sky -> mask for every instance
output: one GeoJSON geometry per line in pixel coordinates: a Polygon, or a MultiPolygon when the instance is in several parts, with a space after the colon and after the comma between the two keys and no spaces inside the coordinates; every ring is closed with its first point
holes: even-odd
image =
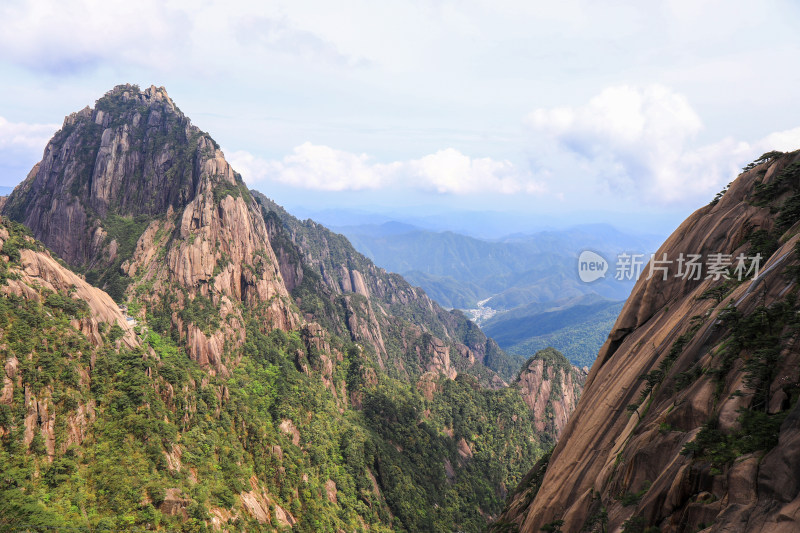
{"type": "Polygon", "coordinates": [[[311,213],[333,209],[419,214],[489,212],[507,215],[509,234],[521,229],[523,219],[557,224],[607,222],[635,230],[668,232],[730,182],[742,166],[767,151],[800,149],[800,107],[794,103],[800,83],[800,4],[793,1],[523,1],[293,1],[247,2],[203,0],[181,1],[3,0],[0,13],[0,186],[14,186],[23,179],[67,114],[87,106],[117,84],[161,85],[195,124],[212,135],[247,183],[291,209],[311,213]]]}

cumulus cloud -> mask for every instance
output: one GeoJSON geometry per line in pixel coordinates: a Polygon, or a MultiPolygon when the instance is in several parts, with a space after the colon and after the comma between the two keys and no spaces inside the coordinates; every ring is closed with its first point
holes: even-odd
{"type": "Polygon", "coordinates": [[[543,185],[535,181],[528,175],[519,171],[512,163],[506,160],[499,161],[488,158],[473,159],[452,148],[448,148],[409,162],[401,166],[420,188],[434,190],[441,193],[467,194],[485,192],[495,192],[504,194],[527,193],[537,193],[545,191],[543,185]]]}
{"type": "Polygon", "coordinates": [[[7,21],[11,21],[0,35],[0,47],[6,59],[31,69],[57,74],[73,73],[108,63],[124,63],[142,66],[163,65],[171,62],[175,50],[183,46],[178,36],[185,36],[191,29],[188,13],[176,10],[157,0],[139,0],[135,2],[123,2],[96,0],[44,0],[40,2],[8,2],[0,6],[0,16],[7,21]]]}
{"type": "Polygon", "coordinates": [[[0,149],[11,149],[41,152],[52,135],[58,130],[60,126],[56,124],[32,124],[19,122],[17,123],[8,121],[5,117],[0,116],[0,149]]]}
{"type": "Polygon", "coordinates": [[[414,160],[385,163],[376,162],[366,154],[356,154],[306,142],[279,160],[265,160],[245,151],[232,152],[228,160],[241,173],[249,184],[266,181],[276,182],[300,188],[331,191],[378,189],[392,187],[408,188],[447,194],[499,193],[504,194],[527,193],[531,194],[543,192],[545,188],[528,173],[520,171],[510,161],[487,158],[472,158],[452,148],[445,149],[414,160]]]}
{"type": "Polygon", "coordinates": [[[388,165],[373,163],[366,154],[355,154],[307,142],[299,146],[280,160],[264,160],[244,151],[233,152],[230,157],[231,164],[240,172],[249,183],[264,181],[273,181],[301,188],[331,191],[374,189],[380,188],[388,182],[396,164],[388,165]]]}
{"type": "Polygon", "coordinates": [[[597,184],[611,193],[636,196],[652,203],[676,203],[698,199],[712,194],[736,175],[742,164],[767,150],[800,148],[800,128],[776,133],[758,141],[750,142],[726,138],[710,144],[695,146],[694,140],[703,127],[702,121],[684,96],[664,86],[656,85],[641,87],[624,85],[605,89],[583,106],[537,109],[528,115],[527,122],[541,141],[556,146],[549,161],[571,160],[597,184]]]}

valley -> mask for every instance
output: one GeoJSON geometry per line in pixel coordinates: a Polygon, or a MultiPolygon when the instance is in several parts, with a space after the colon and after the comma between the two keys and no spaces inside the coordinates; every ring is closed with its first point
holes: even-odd
{"type": "Polygon", "coordinates": [[[501,512],[505,498],[529,468],[555,443],[580,395],[586,375],[553,349],[530,357],[522,368],[461,312],[446,310],[398,275],[387,272],[356,251],[345,238],[312,221],[300,221],[258,191],[248,190],[213,139],[192,124],[162,88],[122,85],[65,120],[26,179],[1,201],[0,345],[4,353],[0,414],[0,527],[183,530],[335,530],[480,531],[501,512]]]}
{"type": "Polygon", "coordinates": [[[517,234],[495,239],[481,239],[448,231],[440,232],[420,228],[404,222],[395,221],[376,224],[342,226],[335,228],[346,236],[358,250],[389,271],[398,272],[412,283],[418,285],[443,307],[458,308],[477,323],[520,365],[539,350],[552,346],[561,351],[578,367],[591,366],[633,285],[633,280],[617,279],[614,270],[595,283],[583,283],[577,275],[577,258],[581,251],[589,249],[599,252],[612,263],[620,253],[639,254],[648,258],[662,240],[659,236],[628,234],[603,224],[577,226],[563,230],[548,230],[528,235],[517,234]]]}

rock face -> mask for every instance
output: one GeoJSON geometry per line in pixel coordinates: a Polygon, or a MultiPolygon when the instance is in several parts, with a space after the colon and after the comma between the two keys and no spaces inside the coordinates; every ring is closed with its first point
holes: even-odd
{"type": "Polygon", "coordinates": [[[585,371],[574,366],[557,350],[549,348],[539,352],[524,365],[514,383],[519,389],[526,404],[533,413],[537,430],[551,434],[558,438],[577,404],[587,375],[585,371]]]}
{"type": "Polygon", "coordinates": [[[800,409],[796,402],[800,392],[797,291],[800,256],[800,154],[767,153],[738,177],[722,197],[692,214],[661,247],[655,257],[676,260],[683,254],[702,254],[704,264],[719,254],[732,261],[729,280],[702,272],[698,280],[679,276],[677,261],[669,266],[667,277],[640,278],[592,368],[579,403],[549,461],[520,486],[495,528],[516,524],[520,531],[534,532],[558,520],[563,531],[641,531],[650,526],[664,532],[715,531],[797,531],[800,527],[800,440],[800,409]],[[759,277],[748,275],[739,283],[735,271],[737,255],[749,256],[763,255],[759,277]]]}
{"type": "Polygon", "coordinates": [[[214,155],[215,148],[208,136],[199,131],[176,107],[163,88],[150,87],[143,92],[133,85],[115,87],[98,101],[94,110],[88,107],[65,118],[62,128],[47,145],[41,162],[35,166],[26,179],[10,196],[3,213],[23,223],[56,254],[72,265],[95,264],[105,250],[110,253],[103,222],[110,213],[122,216],[141,215],[160,216],[170,207],[181,208],[196,195],[206,161],[214,155]]]}
{"type": "MultiPolygon", "coordinates": [[[[18,308],[26,309],[28,303],[34,310],[41,306],[49,316],[57,314],[68,317],[68,324],[62,324],[58,333],[59,341],[76,346],[87,355],[106,341],[103,335],[113,327],[119,328],[117,338],[120,345],[130,348],[139,346],[139,340],[121,310],[105,292],[92,286],[56,261],[39,243],[16,228],[9,227],[5,218],[0,225],[0,298],[18,308]],[[88,346],[75,342],[79,338],[88,341],[88,346]]],[[[0,352],[3,356],[2,383],[0,390],[0,409],[7,409],[22,397],[25,410],[23,443],[29,447],[36,436],[42,438],[45,452],[49,458],[73,444],[80,444],[86,436],[87,426],[95,417],[93,402],[78,405],[72,413],[62,419],[61,434],[56,435],[56,407],[52,399],[52,385],[33,390],[23,383],[21,366],[29,365],[28,358],[14,350],[14,325],[0,329],[0,352]]],[[[29,343],[31,349],[46,350],[50,340],[47,336],[50,325],[31,318],[39,327],[35,334],[48,340],[40,345],[29,343]]],[[[11,428],[0,426],[0,438],[8,434],[11,428]]],[[[24,345],[27,339],[16,338],[15,345],[24,345]]],[[[78,382],[87,381],[82,374],[78,382]]]]}
{"type": "Polygon", "coordinates": [[[459,372],[468,372],[479,378],[486,386],[503,387],[506,383],[500,376],[510,379],[515,369],[506,354],[473,323],[460,312],[444,310],[420,289],[410,286],[400,275],[388,273],[357,252],[345,238],[310,220],[300,221],[263,195],[252,191],[262,208],[276,256],[281,257],[280,266],[283,278],[294,280],[292,293],[308,318],[319,322],[336,334],[346,334],[367,349],[382,371],[407,381],[417,380],[426,372],[453,378],[459,372]],[[321,296],[328,302],[324,305],[310,304],[321,296]]]}
{"type": "Polygon", "coordinates": [[[74,273],[57,262],[46,250],[38,248],[34,240],[28,236],[23,238],[30,248],[19,249],[17,262],[2,253],[3,248],[10,237],[10,233],[5,224],[0,223],[0,260],[4,261],[7,270],[4,277],[8,277],[0,289],[0,293],[13,295],[39,302],[42,298],[41,292],[56,293],[69,293],[71,299],[86,303],[88,311],[84,317],[73,320],[73,325],[97,346],[101,343],[100,334],[101,327],[117,326],[122,330],[121,340],[130,348],[139,344],[131,326],[117,304],[103,291],[92,286],[74,273]]]}
{"type": "Polygon", "coordinates": [[[43,159],[1,207],[5,215],[30,225],[34,235],[64,257],[75,273],[30,236],[22,224],[5,217],[0,225],[0,353],[3,357],[0,411],[0,470],[20,474],[0,477],[0,523],[108,529],[151,526],[160,510],[160,527],[175,530],[193,520],[224,530],[241,526],[342,531],[398,527],[410,530],[480,529],[499,512],[508,487],[552,440],[576,394],[574,375],[549,363],[527,368],[517,388],[506,386],[514,372],[506,355],[461,313],[444,310],[398,276],[379,269],[341,237],[310,221],[300,222],[266,199],[248,191],[211,138],[194,127],[160,87],[119,86],[84,111],[71,115],[48,145],[43,159]],[[537,410],[552,414],[539,434],[532,418],[537,410]],[[512,465],[496,476],[492,464],[512,465]],[[83,504],[73,511],[73,493],[83,504]]]}
{"type": "Polygon", "coordinates": [[[3,213],[29,227],[35,236],[74,267],[87,269],[87,276],[122,302],[138,291],[154,308],[166,300],[170,305],[165,311],[187,341],[191,357],[215,372],[228,372],[223,349],[227,341],[241,346],[244,321],[240,306],[265,306],[266,319],[275,327],[289,330],[299,325],[300,320],[290,309],[290,300],[260,212],[238,174],[229,166],[217,144],[180,112],[163,88],[151,87],[141,92],[136,86],[117,86],[91,107],[66,117],[62,128],[47,145],[43,159],[9,197],[3,213]],[[221,325],[201,323],[193,314],[177,312],[188,307],[221,315],[221,325]]]}

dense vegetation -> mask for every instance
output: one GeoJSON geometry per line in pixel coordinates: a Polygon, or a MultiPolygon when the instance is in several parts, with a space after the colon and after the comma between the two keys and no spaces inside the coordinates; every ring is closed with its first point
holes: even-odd
{"type": "Polygon", "coordinates": [[[232,531],[291,530],[302,531],[479,531],[500,511],[506,492],[537,459],[553,437],[540,434],[517,388],[504,386],[517,370],[509,357],[460,312],[445,310],[396,274],[388,274],[352,248],[346,238],[310,221],[299,221],[266,199],[247,191],[240,177],[221,163],[218,145],[180,113],[161,88],[116,87],[89,109],[70,116],[48,146],[41,169],[14,192],[4,212],[25,223],[89,282],[108,291],[123,308],[118,316],[110,301],[65,272],[38,277],[29,253],[49,253],[17,223],[0,223],[0,346],[4,373],[0,401],[0,528],[115,530],[203,531],[218,527],[232,531]],[[128,159],[109,171],[100,141],[110,129],[128,159]],[[65,232],[51,231],[67,208],[55,214],[50,209],[56,196],[83,222],[65,232]],[[175,258],[188,249],[202,258],[175,265],[175,258]],[[134,316],[137,324],[132,330],[123,314],[134,316]],[[139,245],[153,248],[135,255],[139,245]]]}
{"type": "Polygon", "coordinates": [[[492,318],[483,325],[484,332],[495,340],[510,356],[517,356],[517,360],[522,360],[547,347],[552,347],[565,354],[572,363],[579,367],[591,367],[601,347],[605,341],[624,303],[596,298],[584,298],[571,305],[549,310],[546,306],[538,305],[526,306],[492,318]]]}
{"type": "MultiPolygon", "coordinates": [[[[437,393],[426,398],[416,387],[365,368],[373,366],[352,342],[334,339],[332,350],[343,355],[335,364],[333,376],[359,397],[360,410],[325,385],[315,369],[328,354],[319,353],[300,333],[263,329],[255,319],[249,323],[241,360],[230,377],[211,376],[190,359],[157,312],[148,314],[154,322],[139,324],[141,346],[128,349],[120,340],[120,326],[103,324],[103,343],[95,347],[76,328],[74,320],[88,317],[86,304],[72,295],[39,289],[40,302],[4,293],[0,300],[0,344],[7,346],[7,357],[18,365],[12,399],[0,404],[0,492],[0,526],[114,528],[142,527],[163,530],[202,531],[217,516],[233,530],[255,530],[263,527],[243,511],[242,493],[267,494],[274,523],[277,507],[296,518],[295,531],[313,531],[363,528],[420,531],[482,530],[488,515],[497,515],[505,495],[501,487],[512,487],[542,453],[529,412],[515,389],[486,390],[472,376],[436,380],[437,393]],[[368,384],[367,375],[378,376],[368,384]]],[[[14,224],[2,252],[11,258],[3,271],[3,280],[16,279],[20,247],[42,248],[14,224]]],[[[205,308],[196,302],[186,308],[187,320],[205,308]]]]}

